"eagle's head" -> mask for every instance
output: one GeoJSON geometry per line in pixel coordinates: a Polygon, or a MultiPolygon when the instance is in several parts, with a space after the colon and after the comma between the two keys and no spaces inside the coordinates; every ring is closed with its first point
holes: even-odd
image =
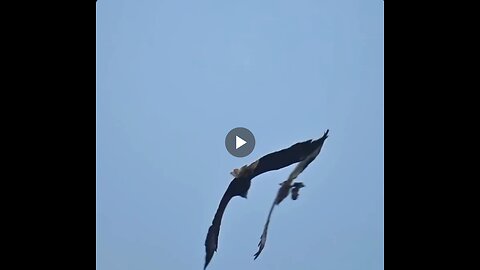
{"type": "Polygon", "coordinates": [[[230,174],[236,178],[245,178],[249,177],[253,173],[255,169],[258,164],[258,161],[255,162],[249,165],[245,165],[243,166],[239,169],[235,168],[230,174]]]}
{"type": "Polygon", "coordinates": [[[231,175],[236,178],[239,177],[240,171],[240,169],[236,168],[231,172],[230,173],[231,175]]]}
{"type": "Polygon", "coordinates": [[[240,168],[241,169],[235,168],[231,173],[231,175],[235,177],[236,178],[241,178],[245,176],[246,172],[247,165],[245,165],[240,168]]]}

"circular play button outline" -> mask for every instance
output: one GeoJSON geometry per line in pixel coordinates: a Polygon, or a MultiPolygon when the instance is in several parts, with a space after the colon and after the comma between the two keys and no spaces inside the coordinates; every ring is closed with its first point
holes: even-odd
{"type": "Polygon", "coordinates": [[[225,138],[225,146],[228,152],[232,155],[236,157],[245,157],[252,153],[254,149],[255,145],[255,138],[252,132],[246,128],[242,127],[238,127],[229,131],[225,138]]]}

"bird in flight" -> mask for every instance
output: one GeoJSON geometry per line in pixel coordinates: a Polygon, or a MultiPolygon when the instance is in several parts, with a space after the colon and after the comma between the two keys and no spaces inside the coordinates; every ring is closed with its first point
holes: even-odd
{"type": "Polygon", "coordinates": [[[306,186],[302,182],[298,182],[294,183],[293,182],[308,166],[318,155],[322,148],[324,140],[328,137],[329,130],[327,130],[322,138],[321,144],[311,153],[307,157],[297,164],[297,165],[293,171],[289,176],[287,180],[280,184],[281,186],[278,191],[273,203],[270,209],[259,244],[258,243],[259,250],[254,255],[254,260],[257,259],[260,254],[264,248],[266,243],[268,228],[270,221],[271,215],[275,206],[280,204],[288,195],[291,192],[292,199],[295,200],[299,197],[299,189],[306,186]]]}
{"type": "Polygon", "coordinates": [[[238,196],[246,198],[253,178],[261,174],[266,172],[280,169],[301,161],[308,157],[315,150],[322,146],[328,132],[328,129],[324,136],[316,140],[309,140],[297,143],[285,149],[266,155],[249,165],[245,165],[239,169],[235,169],[230,173],[235,177],[230,183],[220,202],[211,225],[208,230],[207,236],[205,242],[205,248],[206,252],[204,270],[205,270],[212,258],[218,247],[218,240],[222,218],[227,205],[233,197],[238,196]]]}

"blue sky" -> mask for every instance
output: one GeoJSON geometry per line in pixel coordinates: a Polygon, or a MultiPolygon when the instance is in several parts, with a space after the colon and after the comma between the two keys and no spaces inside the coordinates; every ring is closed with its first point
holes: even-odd
{"type": "Polygon", "coordinates": [[[326,129],[330,129],[330,135],[318,157],[297,180],[307,184],[297,201],[285,200],[273,213],[267,245],[257,261],[253,259],[268,211],[280,183],[287,178],[294,166],[254,178],[247,200],[237,197],[230,202],[223,219],[218,249],[208,269],[339,269],[384,269],[384,6],[381,0],[312,1],[224,1],[99,0],[96,5],[96,15],[97,203],[96,212],[97,270],[146,269],[202,269],[205,255],[204,240],[219,202],[231,179],[229,172],[233,169],[252,162],[264,155],[304,140],[321,137],[326,129]],[[224,139],[229,130],[239,126],[249,128],[256,136],[256,148],[247,158],[232,157],[224,148],[224,139]]]}

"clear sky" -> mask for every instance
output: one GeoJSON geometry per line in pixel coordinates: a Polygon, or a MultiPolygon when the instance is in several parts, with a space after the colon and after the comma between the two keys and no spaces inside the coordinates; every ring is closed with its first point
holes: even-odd
{"type": "Polygon", "coordinates": [[[321,137],[326,129],[330,129],[330,135],[318,157],[299,178],[305,185],[298,200],[286,199],[273,213],[267,244],[257,261],[253,259],[268,211],[280,183],[287,178],[295,165],[254,178],[247,200],[235,196],[228,206],[222,222],[218,250],[208,268],[212,270],[279,269],[375,270],[384,268],[384,3],[380,0],[295,0],[192,1],[172,0],[100,0],[96,3],[97,193],[97,270],[202,269],[205,255],[204,241],[218,204],[232,177],[229,172],[264,155],[304,140],[321,137]],[[256,137],[256,148],[247,158],[232,157],[224,148],[224,139],[229,130],[239,125],[250,129],[256,137]]]}

